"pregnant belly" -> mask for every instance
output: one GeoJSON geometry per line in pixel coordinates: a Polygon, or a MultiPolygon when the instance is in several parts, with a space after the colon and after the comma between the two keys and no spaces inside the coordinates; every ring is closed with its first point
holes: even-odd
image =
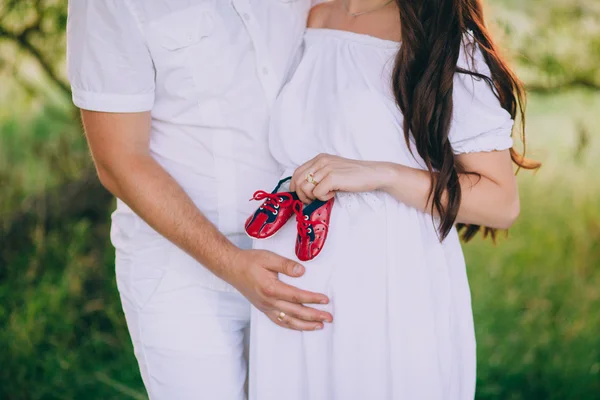
{"type": "Polygon", "coordinates": [[[366,284],[367,281],[384,285],[387,266],[386,257],[388,242],[385,234],[386,228],[386,217],[385,208],[376,210],[364,203],[355,204],[355,208],[350,210],[336,202],[332,211],[327,240],[321,253],[314,260],[307,262],[300,262],[295,254],[295,245],[297,234],[296,220],[292,218],[276,235],[268,239],[254,241],[254,248],[270,251],[304,265],[307,271],[301,278],[292,278],[285,276],[279,276],[282,281],[305,290],[331,294],[334,286],[348,286],[348,289],[366,284]]]}

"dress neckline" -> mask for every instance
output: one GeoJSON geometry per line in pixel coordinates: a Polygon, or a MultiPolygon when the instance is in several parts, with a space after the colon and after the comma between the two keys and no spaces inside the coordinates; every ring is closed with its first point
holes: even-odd
{"type": "Polygon", "coordinates": [[[370,35],[349,31],[327,28],[307,28],[306,35],[324,35],[336,37],[345,40],[347,40],[364,44],[374,46],[392,49],[398,49],[401,44],[401,42],[385,39],[370,35]]]}

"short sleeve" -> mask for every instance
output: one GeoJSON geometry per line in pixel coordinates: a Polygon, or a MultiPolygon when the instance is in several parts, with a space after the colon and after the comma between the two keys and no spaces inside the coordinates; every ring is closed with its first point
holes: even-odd
{"type": "MultiPolygon", "coordinates": [[[[449,136],[455,154],[478,152],[485,152],[510,149],[513,144],[511,135],[514,122],[508,112],[502,108],[495,91],[485,79],[462,73],[457,73],[454,78],[453,101],[453,116],[449,136]]],[[[458,67],[490,77],[491,73],[480,49],[471,35],[467,34],[464,38],[458,62],[458,67]]]]}
{"type": "Polygon", "coordinates": [[[73,96],[73,101],[77,107],[88,110],[106,112],[139,112],[151,110],[154,102],[155,76],[153,63],[137,20],[131,12],[125,0],[70,0],[67,30],[67,68],[73,96]]]}

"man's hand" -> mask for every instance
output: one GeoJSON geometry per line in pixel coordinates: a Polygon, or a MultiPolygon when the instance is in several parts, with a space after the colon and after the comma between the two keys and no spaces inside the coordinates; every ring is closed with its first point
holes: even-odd
{"type": "Polygon", "coordinates": [[[239,250],[232,259],[232,267],[228,269],[229,273],[226,280],[239,290],[249,301],[275,323],[283,327],[303,331],[323,329],[323,322],[332,322],[333,316],[329,313],[304,306],[303,304],[327,304],[329,300],[327,296],[302,290],[281,282],[278,278],[278,273],[282,273],[291,277],[299,277],[305,272],[304,267],[291,260],[279,256],[271,252],[259,250],[239,250]],[[283,311],[285,317],[278,319],[283,311]]]}
{"type": "Polygon", "coordinates": [[[106,188],[126,203],[155,230],[174,243],[216,274],[232,284],[258,308],[277,324],[291,329],[312,330],[323,326],[323,321],[332,321],[332,316],[328,313],[307,307],[302,304],[325,304],[329,301],[326,296],[300,290],[278,281],[278,273],[283,273],[292,277],[302,276],[304,268],[291,261],[266,251],[239,250],[203,215],[181,187],[149,154],[149,144],[151,116],[149,112],[121,114],[82,111],[83,122],[100,179],[106,188]],[[282,322],[277,319],[281,312],[286,314],[282,322]]]}

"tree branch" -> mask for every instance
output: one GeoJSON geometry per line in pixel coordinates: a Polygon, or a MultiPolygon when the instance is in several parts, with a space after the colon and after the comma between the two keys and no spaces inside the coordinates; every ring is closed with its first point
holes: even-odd
{"type": "Polygon", "coordinates": [[[22,49],[26,51],[35,58],[38,63],[48,76],[59,88],[66,96],[70,96],[71,93],[69,85],[61,79],[51,65],[51,64],[35,45],[29,41],[28,37],[31,32],[35,31],[39,31],[40,20],[36,20],[33,24],[24,29],[21,33],[10,32],[0,25],[0,38],[4,38],[13,41],[22,49]]]}

